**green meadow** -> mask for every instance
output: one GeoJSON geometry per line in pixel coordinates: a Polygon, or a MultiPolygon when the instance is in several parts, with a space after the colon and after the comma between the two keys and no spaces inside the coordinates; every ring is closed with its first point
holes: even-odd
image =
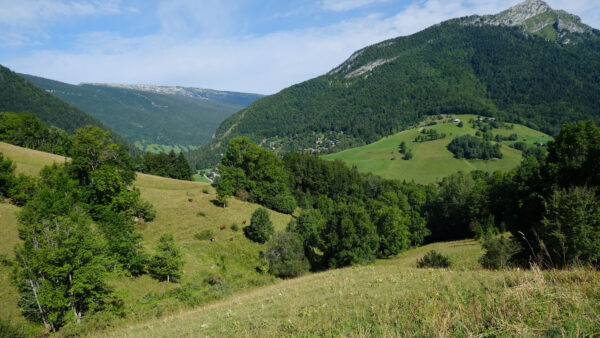
{"type": "MultiPolygon", "coordinates": [[[[421,126],[395,134],[368,145],[350,149],[337,153],[321,156],[329,160],[340,159],[349,165],[357,167],[359,171],[373,173],[389,179],[395,179],[425,183],[430,183],[439,181],[444,177],[459,171],[468,172],[476,170],[481,170],[486,172],[507,171],[517,166],[522,161],[522,151],[508,147],[516,141],[505,141],[501,142],[502,159],[485,160],[476,160],[456,159],[446,147],[454,138],[467,134],[475,135],[477,131],[467,122],[471,119],[476,119],[477,115],[456,115],[440,120],[433,119],[423,122],[421,126]],[[422,142],[414,142],[415,138],[419,135],[422,128],[435,130],[439,133],[445,133],[446,137],[438,140],[422,142]],[[402,141],[406,142],[407,149],[412,151],[413,158],[409,160],[402,160],[403,155],[399,151],[399,146],[402,141]],[[463,122],[463,127],[458,127],[458,123],[452,122],[456,117],[463,122]],[[427,126],[426,124],[433,121],[438,124],[427,126]]],[[[491,133],[507,137],[511,134],[516,133],[519,141],[531,144],[536,142],[547,143],[552,137],[522,125],[515,124],[513,129],[493,129],[491,133]]]]}

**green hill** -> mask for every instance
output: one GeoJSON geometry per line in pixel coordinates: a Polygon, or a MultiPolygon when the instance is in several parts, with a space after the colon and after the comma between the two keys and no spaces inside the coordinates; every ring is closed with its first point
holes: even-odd
{"type": "MultiPolygon", "coordinates": [[[[33,114],[49,125],[55,126],[64,130],[69,133],[73,133],[77,129],[81,128],[87,125],[92,125],[97,126],[105,130],[110,130],[107,126],[87,113],[75,107],[52,95],[21,76],[13,72],[9,69],[0,65],[0,111],[23,112],[28,112],[33,114]]],[[[120,135],[111,130],[111,137],[118,143],[127,144],[129,143],[120,135]]]]}
{"type": "Polygon", "coordinates": [[[253,141],[281,153],[309,149],[319,138],[326,144],[335,143],[335,147],[323,147],[320,153],[329,153],[367,144],[415,126],[427,115],[448,114],[478,114],[495,117],[502,121],[522,124],[549,134],[555,134],[563,123],[590,119],[600,122],[600,81],[600,51],[598,47],[600,32],[583,24],[574,16],[551,9],[541,1],[531,0],[497,16],[479,17],[475,16],[447,21],[412,35],[388,40],[359,50],[338,67],[326,74],[288,88],[258,101],[224,121],[217,130],[215,138],[206,146],[189,154],[190,161],[200,168],[214,166],[230,138],[242,135],[250,137],[253,141]],[[517,18],[526,19],[524,25],[511,26],[517,18]],[[555,39],[550,40],[546,34],[554,30],[555,39]]]}
{"type": "Polygon", "coordinates": [[[162,151],[167,152],[172,149],[188,151],[208,142],[218,126],[223,120],[244,107],[248,103],[261,96],[253,94],[222,92],[216,91],[175,87],[139,86],[88,84],[73,85],[29,75],[21,75],[53,95],[87,112],[115,130],[141,149],[147,151],[162,151]]]}
{"type": "MultiPolygon", "coordinates": [[[[259,205],[231,199],[226,213],[210,201],[216,199],[216,193],[210,184],[176,180],[138,173],[135,186],[139,188],[143,198],[151,202],[158,212],[155,221],[139,225],[147,252],[152,252],[158,238],[165,232],[173,233],[178,244],[182,246],[185,262],[183,278],[179,283],[161,283],[146,275],[135,279],[119,275],[112,276],[110,282],[124,300],[128,312],[133,313],[129,320],[157,317],[211,301],[242,290],[275,282],[273,277],[255,271],[262,246],[247,240],[242,231],[233,231],[230,226],[234,224],[241,228],[243,220],[250,220],[252,213],[259,205]],[[196,239],[194,235],[206,230],[212,231],[216,242],[196,239]],[[210,275],[215,277],[209,284],[206,280],[210,275]],[[221,225],[226,225],[226,230],[219,230],[221,225]]],[[[36,176],[44,165],[65,161],[64,157],[18,147],[0,142],[0,152],[17,163],[17,172],[36,176]]],[[[12,318],[13,324],[27,323],[18,310],[16,289],[10,284],[10,267],[0,263],[0,319],[12,318]]],[[[1,238],[0,253],[14,258],[13,248],[18,239],[16,227],[16,213],[21,209],[0,201],[0,232],[1,238]]],[[[291,216],[270,211],[274,227],[279,231],[284,230],[291,216]]],[[[33,326],[28,329],[38,334],[43,327],[33,326]]],[[[112,318],[112,322],[102,325],[118,325],[118,318],[112,318]]],[[[94,330],[93,320],[83,329],[94,330]]],[[[63,332],[68,332],[66,327],[63,332]]]]}
{"type": "MultiPolygon", "coordinates": [[[[514,141],[502,141],[501,151],[503,155],[503,159],[479,160],[456,159],[446,147],[454,138],[466,134],[475,135],[478,130],[467,122],[471,119],[477,119],[476,115],[456,115],[450,118],[446,117],[442,120],[432,119],[425,122],[419,127],[407,130],[382,139],[371,144],[322,156],[330,160],[339,159],[351,166],[356,166],[360,172],[370,172],[386,178],[410,181],[413,180],[418,183],[431,183],[436,182],[449,175],[459,171],[467,172],[478,170],[491,173],[497,170],[506,171],[515,167],[522,161],[522,152],[509,147],[514,141]],[[445,138],[433,141],[415,142],[415,138],[420,135],[421,129],[432,130],[446,134],[445,138]],[[399,145],[404,142],[413,155],[411,160],[402,160],[404,155],[399,152],[399,145]],[[465,124],[461,128],[452,120],[459,119],[465,124]],[[436,121],[436,125],[426,126],[430,121],[436,121]]],[[[536,143],[546,143],[553,138],[545,134],[515,123],[512,129],[501,128],[490,131],[495,135],[506,137],[517,133],[517,141],[526,143],[532,146],[536,143]]]]}

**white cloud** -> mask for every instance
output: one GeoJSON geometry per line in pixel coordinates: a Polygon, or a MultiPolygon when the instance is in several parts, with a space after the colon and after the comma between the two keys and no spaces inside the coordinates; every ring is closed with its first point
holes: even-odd
{"type": "Polygon", "coordinates": [[[322,7],[327,10],[334,11],[346,11],[362,7],[371,4],[386,1],[384,0],[322,0],[322,7]]]}
{"type": "MultiPolygon", "coordinates": [[[[516,4],[519,0],[430,0],[413,3],[394,15],[371,14],[365,17],[347,20],[326,26],[276,32],[259,36],[220,37],[219,33],[210,31],[195,35],[185,34],[186,40],[173,32],[186,29],[186,23],[190,20],[209,20],[207,13],[191,13],[183,17],[181,23],[168,23],[178,18],[182,10],[193,11],[197,9],[192,1],[178,0],[179,7],[162,7],[158,15],[164,22],[162,31],[155,34],[134,38],[126,38],[111,32],[98,32],[81,35],[73,51],[53,51],[43,50],[1,61],[6,65],[17,71],[73,83],[84,82],[112,82],[140,84],[180,85],[271,94],[291,85],[325,73],[339,65],[355,51],[366,46],[383,40],[413,33],[450,18],[474,14],[493,14],[516,4]]],[[[589,23],[585,11],[599,7],[593,0],[580,0],[576,7],[568,7],[568,0],[551,0],[550,5],[557,9],[561,8],[581,14],[585,22],[589,23]]],[[[224,13],[222,17],[216,15],[211,23],[216,25],[218,21],[231,22],[232,15],[224,13]]],[[[237,10],[231,1],[225,11],[232,13],[237,10]]]]}

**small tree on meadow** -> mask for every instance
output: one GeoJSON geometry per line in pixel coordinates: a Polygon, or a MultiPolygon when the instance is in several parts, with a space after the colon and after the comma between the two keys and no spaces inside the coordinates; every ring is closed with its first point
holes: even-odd
{"type": "Polygon", "coordinates": [[[244,228],[244,233],[248,239],[258,243],[265,243],[270,237],[274,233],[274,229],[267,210],[268,209],[260,207],[253,214],[251,218],[250,225],[244,228]]]}
{"type": "Polygon", "coordinates": [[[182,274],[182,268],[184,264],[180,248],[176,245],[172,234],[162,234],[158,242],[157,253],[150,260],[148,265],[150,274],[154,277],[160,280],[165,280],[168,282],[178,280],[182,274]]]}

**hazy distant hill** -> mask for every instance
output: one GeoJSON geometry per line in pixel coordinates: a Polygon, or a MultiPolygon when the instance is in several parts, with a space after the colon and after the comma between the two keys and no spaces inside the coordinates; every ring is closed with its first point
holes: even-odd
{"type": "MultiPolygon", "coordinates": [[[[89,125],[94,125],[106,130],[110,130],[107,126],[98,120],[81,110],[48,93],[23,77],[0,65],[0,111],[23,112],[29,112],[37,116],[46,123],[60,128],[70,133],[79,128],[89,125]]],[[[117,142],[122,143],[127,143],[123,137],[111,131],[113,139],[117,142]]]]}
{"type": "Polygon", "coordinates": [[[176,147],[184,150],[207,143],[220,123],[225,119],[261,96],[256,94],[234,93],[192,88],[136,85],[101,84],[89,84],[73,85],[29,75],[22,75],[32,82],[54,95],[89,113],[120,133],[131,142],[146,150],[166,149],[159,146],[176,147]]]}
{"type": "Polygon", "coordinates": [[[208,167],[217,163],[229,139],[241,135],[249,136],[253,141],[281,153],[316,148],[323,154],[370,143],[414,125],[425,116],[443,113],[460,114],[481,114],[523,124],[553,135],[563,123],[585,119],[600,120],[600,32],[584,24],[575,16],[562,11],[555,11],[542,1],[530,0],[494,16],[473,16],[450,20],[409,36],[391,39],[357,51],[345,62],[326,74],[283,90],[277,94],[261,99],[224,121],[217,130],[215,138],[206,146],[189,154],[190,161],[200,167],[208,167]]]}

